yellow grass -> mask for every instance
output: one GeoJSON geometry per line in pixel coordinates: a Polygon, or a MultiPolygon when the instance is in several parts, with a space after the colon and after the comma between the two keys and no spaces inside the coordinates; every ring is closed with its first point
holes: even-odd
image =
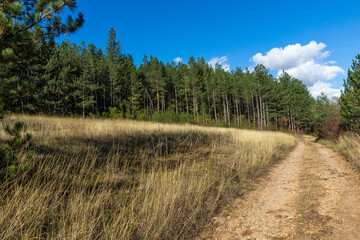
{"type": "MultiPolygon", "coordinates": [[[[14,178],[9,178],[0,185],[0,239],[180,239],[194,237],[211,218],[219,206],[239,195],[243,189],[247,187],[249,180],[256,178],[267,168],[296,145],[296,139],[291,135],[280,133],[204,127],[189,125],[162,124],[146,122],[78,119],[32,116],[10,116],[4,122],[23,121],[32,135],[37,155],[27,172],[14,178]]],[[[7,137],[1,133],[1,140],[7,137]]]]}
{"type": "Polygon", "coordinates": [[[344,135],[339,137],[336,144],[338,149],[340,150],[342,154],[346,156],[348,160],[358,168],[360,169],[360,137],[358,134],[354,133],[348,133],[344,135]]]}

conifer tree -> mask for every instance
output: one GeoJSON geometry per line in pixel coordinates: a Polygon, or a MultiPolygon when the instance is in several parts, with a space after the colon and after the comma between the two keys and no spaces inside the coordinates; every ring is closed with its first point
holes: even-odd
{"type": "Polygon", "coordinates": [[[121,59],[121,46],[120,42],[116,40],[116,33],[114,29],[115,28],[111,28],[109,32],[107,46],[105,50],[106,50],[107,58],[107,62],[109,70],[110,92],[110,106],[113,107],[116,105],[120,105],[121,101],[121,97],[119,94],[121,90],[121,85],[119,82],[119,76],[118,65],[121,59]]]}
{"type": "Polygon", "coordinates": [[[194,57],[192,55],[189,59],[188,63],[189,69],[189,77],[191,90],[192,98],[192,104],[193,114],[194,120],[198,114],[198,100],[197,91],[199,79],[198,80],[197,69],[197,64],[194,57]]]}
{"type": "Polygon", "coordinates": [[[66,9],[72,10],[76,8],[76,0],[21,0],[19,1],[3,0],[0,4],[0,63],[4,63],[12,60],[15,61],[21,58],[30,46],[37,42],[47,39],[51,39],[62,34],[74,32],[80,28],[84,22],[84,17],[80,12],[75,20],[70,14],[65,21],[62,21],[61,16],[66,9]]]}
{"type": "Polygon", "coordinates": [[[63,115],[71,113],[75,113],[76,109],[76,99],[79,93],[75,92],[76,89],[76,81],[80,78],[81,74],[80,57],[79,48],[74,44],[68,42],[64,42],[59,46],[57,47],[58,49],[53,55],[50,59],[46,67],[47,71],[46,69],[48,79],[49,99],[48,103],[55,112],[61,111],[63,115]]]}
{"type": "Polygon", "coordinates": [[[348,71],[348,75],[346,80],[344,80],[344,89],[341,93],[341,96],[339,100],[340,107],[340,116],[342,124],[348,129],[358,131],[360,130],[360,54],[357,54],[353,62],[351,67],[348,71]]]}
{"type": "Polygon", "coordinates": [[[159,114],[161,106],[163,111],[164,110],[162,106],[161,101],[163,99],[165,92],[164,94],[165,87],[163,67],[163,63],[158,61],[157,57],[154,57],[150,56],[150,60],[147,73],[147,79],[149,80],[152,91],[154,94],[156,98],[156,109],[159,114]]]}
{"type": "Polygon", "coordinates": [[[76,97],[81,101],[77,101],[77,106],[81,108],[83,118],[85,118],[86,113],[86,109],[90,107],[95,102],[93,92],[97,90],[98,86],[94,82],[93,77],[94,79],[94,70],[93,65],[94,57],[91,51],[85,47],[85,43],[83,41],[81,48],[81,56],[79,60],[80,70],[81,71],[80,76],[73,81],[73,86],[74,88],[73,93],[75,97],[76,97]]]}

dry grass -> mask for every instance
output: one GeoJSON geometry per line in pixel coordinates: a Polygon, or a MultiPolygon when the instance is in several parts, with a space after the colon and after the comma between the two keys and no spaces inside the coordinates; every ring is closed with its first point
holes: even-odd
{"type": "Polygon", "coordinates": [[[359,169],[360,169],[360,135],[359,135],[355,133],[347,133],[346,135],[340,136],[336,143],[336,148],[355,166],[359,169]]]}
{"type": "MultiPolygon", "coordinates": [[[[27,172],[14,178],[8,178],[0,185],[0,239],[180,239],[194,237],[222,204],[238,195],[249,180],[254,178],[296,145],[296,141],[293,136],[281,133],[203,127],[188,125],[175,125],[144,122],[59,118],[54,118],[35,116],[11,116],[4,121],[11,122],[21,119],[27,126],[27,132],[32,133],[37,155],[27,172]]],[[[6,137],[2,132],[1,139],[6,137]]]]}

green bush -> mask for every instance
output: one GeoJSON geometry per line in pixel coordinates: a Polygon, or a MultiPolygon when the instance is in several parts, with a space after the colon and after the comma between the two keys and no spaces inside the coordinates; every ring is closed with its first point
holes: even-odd
{"type": "Polygon", "coordinates": [[[122,119],[123,117],[123,116],[122,112],[115,107],[109,107],[109,113],[103,113],[104,117],[106,117],[112,119],[122,119]]]}
{"type": "Polygon", "coordinates": [[[163,112],[157,112],[152,115],[152,120],[155,121],[160,122],[179,123],[185,123],[185,122],[189,123],[193,123],[194,121],[193,117],[191,114],[183,113],[177,113],[173,110],[169,109],[171,110],[166,110],[163,112]]]}
{"type": "Polygon", "coordinates": [[[146,121],[150,121],[151,119],[151,117],[144,112],[146,111],[140,110],[139,111],[138,110],[136,114],[136,118],[137,120],[146,121]]]}

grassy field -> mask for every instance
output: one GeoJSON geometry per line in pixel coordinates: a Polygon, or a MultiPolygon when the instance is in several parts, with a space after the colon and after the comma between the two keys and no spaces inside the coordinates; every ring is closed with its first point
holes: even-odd
{"type": "MultiPolygon", "coordinates": [[[[196,236],[221,206],[240,195],[250,182],[258,177],[270,166],[296,145],[295,137],[284,133],[201,127],[190,125],[177,125],[130,121],[78,119],[32,116],[9,116],[3,123],[9,123],[20,120],[26,123],[26,131],[32,134],[36,155],[26,172],[15,176],[3,178],[0,187],[0,239],[182,239],[196,236]]],[[[2,132],[0,138],[5,139],[6,135],[2,132]]]]}

